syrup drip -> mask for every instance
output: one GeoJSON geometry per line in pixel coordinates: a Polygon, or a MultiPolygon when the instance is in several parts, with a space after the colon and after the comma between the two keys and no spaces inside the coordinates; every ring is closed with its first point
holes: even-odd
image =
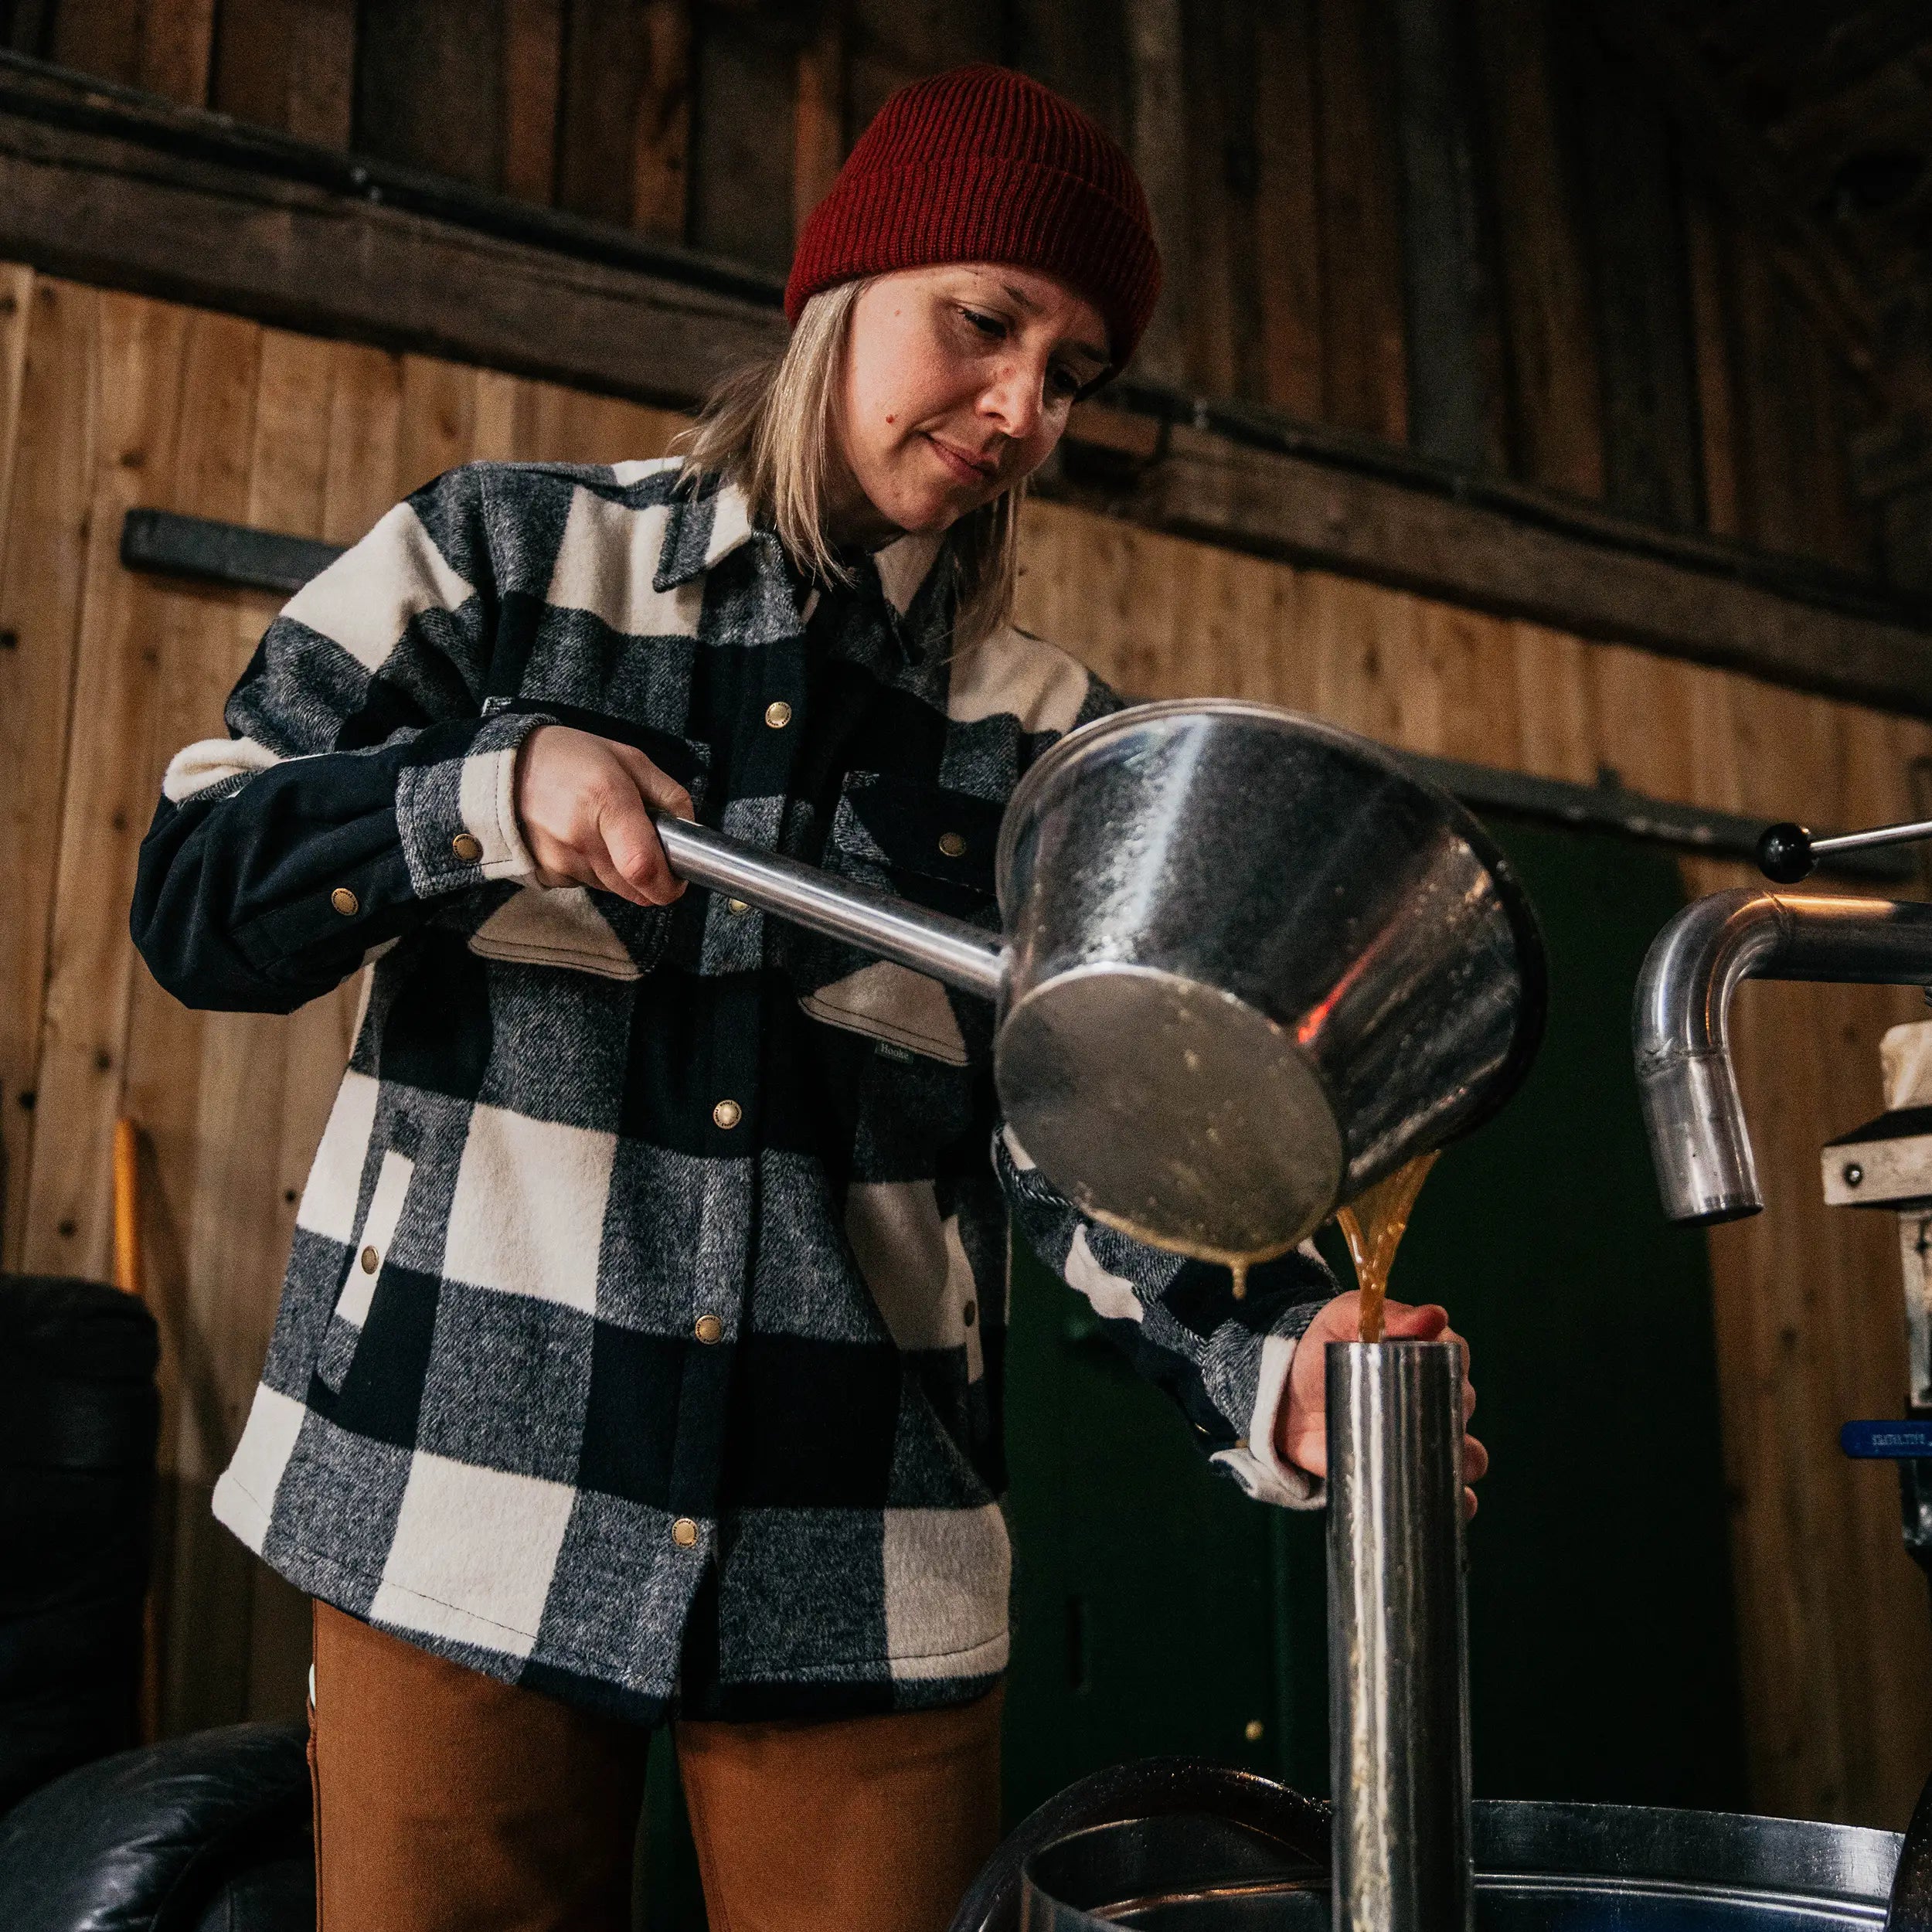
{"type": "Polygon", "coordinates": [[[1364,1342],[1379,1342],[1383,1338],[1386,1289],[1396,1250],[1408,1226],[1416,1199],[1437,1154],[1433,1151],[1419,1156],[1369,1187],[1352,1202],[1338,1209],[1336,1218],[1345,1238],[1361,1293],[1359,1338],[1364,1342]]]}

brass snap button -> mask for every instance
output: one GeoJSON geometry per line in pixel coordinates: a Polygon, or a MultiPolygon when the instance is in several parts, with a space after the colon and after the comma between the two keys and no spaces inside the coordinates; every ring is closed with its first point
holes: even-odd
{"type": "Polygon", "coordinates": [[[713,1121],[719,1128],[727,1130],[735,1128],[743,1118],[743,1111],[740,1104],[733,1100],[726,1097],[717,1103],[713,1110],[713,1121]]]}
{"type": "Polygon", "coordinates": [[[457,834],[451,841],[451,848],[455,857],[466,863],[474,863],[482,859],[483,849],[481,841],[469,832],[457,834]]]}
{"type": "Polygon", "coordinates": [[[699,1527],[694,1520],[686,1517],[679,1517],[672,1526],[671,1535],[674,1544],[681,1548],[689,1549],[697,1543],[699,1527]]]}
{"type": "Polygon", "coordinates": [[[332,893],[330,902],[334,910],[343,917],[352,917],[359,911],[359,901],[356,894],[347,887],[338,887],[332,893]]]}
{"type": "Polygon", "coordinates": [[[379,1257],[377,1250],[372,1245],[364,1247],[359,1258],[361,1267],[365,1273],[373,1274],[377,1271],[379,1264],[379,1257]]]}
{"type": "Polygon", "coordinates": [[[776,730],[783,729],[789,724],[794,715],[791,706],[784,700],[777,700],[768,705],[764,713],[765,721],[769,727],[776,730]]]}
{"type": "Polygon", "coordinates": [[[749,902],[739,898],[730,898],[726,902],[727,911],[734,915],[742,915],[750,913],[753,909],[749,902]]]}
{"type": "Polygon", "coordinates": [[[964,836],[956,832],[948,832],[941,835],[938,841],[939,850],[947,857],[954,859],[962,857],[967,851],[967,842],[964,836]]]}
{"type": "Polygon", "coordinates": [[[708,1345],[715,1344],[720,1340],[723,1334],[723,1323],[716,1314],[706,1313],[699,1317],[694,1325],[694,1333],[699,1342],[708,1345]]]}

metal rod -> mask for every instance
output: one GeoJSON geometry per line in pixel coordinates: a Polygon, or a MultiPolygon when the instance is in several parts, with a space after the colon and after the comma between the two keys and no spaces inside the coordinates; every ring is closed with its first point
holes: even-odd
{"type": "Polygon", "coordinates": [[[1814,855],[1842,853],[1913,842],[1932,837],[1932,819],[1876,828],[1821,838],[1812,838],[1809,843],[1814,855]]]}
{"type": "Polygon", "coordinates": [[[1728,1011],[1736,987],[1747,978],[1848,983],[1932,985],[1932,905],[1872,898],[1774,893],[1740,888],[1696,900],[1664,927],[1648,954],[1636,987],[1632,1035],[1640,1097],[1665,1213],[1674,1222],[1705,1224],[1757,1213],[1764,1204],[1728,1046],[1728,1011]]]}
{"type": "Polygon", "coordinates": [[[1469,1932],[1472,1923],[1465,1590],[1464,1583],[1462,1359],[1454,1342],[1332,1343],[1325,1359],[1328,1471],[1328,1583],[1334,1932],[1469,1932]]]}
{"type": "Polygon", "coordinates": [[[920,907],[859,882],[838,879],[811,866],[770,853],[696,824],[667,815],[655,819],[657,830],[673,872],[692,883],[726,892],[792,924],[852,944],[880,957],[933,976],[963,991],[997,1002],[1006,983],[1007,955],[1001,937],[962,920],[920,907]]]}

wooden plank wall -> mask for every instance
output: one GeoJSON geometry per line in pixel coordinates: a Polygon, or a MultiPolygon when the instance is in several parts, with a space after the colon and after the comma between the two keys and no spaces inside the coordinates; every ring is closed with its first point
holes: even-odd
{"type": "MultiPolygon", "coordinates": [[[[100,1276],[109,1264],[111,1126],[124,1109],[145,1128],[151,1294],[165,1335],[167,1513],[162,1558],[166,1722],[174,1730],[298,1707],[306,1641],[301,1605],[209,1522],[207,1492],[237,1434],[264,1346],[298,1190],[350,1037],[354,994],[349,989],[291,1018],[189,1014],[157,991],[131,952],[125,923],[135,854],[168,755],[218,726],[221,699],[272,611],[272,600],[132,577],[115,561],[121,512],[138,503],[350,541],[407,488],[472,457],[605,459],[659,452],[676,423],[664,414],[489,372],[315,339],[0,267],[0,1141],[6,1173],[0,1264],[100,1276]]],[[[1740,1002],[1741,1056],[1772,1212],[1713,1241],[1754,1803],[1770,1811],[1901,1825],[1932,1755],[1932,1644],[1923,1587],[1900,1552],[1890,1469],[1837,1457],[1836,1422],[1894,1410],[1904,1377],[1895,1259],[1879,1218],[1826,1214],[1818,1204],[1817,1143],[1877,1110],[1876,1035],[1915,1003],[1867,990],[1752,988],[1740,1002]]],[[[1909,811],[1910,761],[1932,754],[1932,727],[1165,537],[1060,507],[1029,509],[1022,617],[1137,695],[1237,694],[1291,704],[1408,747],[1588,783],[1610,764],[1633,787],[1740,811],[1864,823],[1909,811]]]]}
{"type": "Polygon", "coordinates": [[[798,226],[885,95],[903,82],[971,59],[1007,60],[1064,90],[1141,156],[1167,243],[1170,288],[1143,372],[1400,443],[1411,437],[1410,375],[1424,357],[1430,393],[1466,388],[1485,417],[1474,437],[1478,464],[1675,526],[1705,528],[1876,573],[1879,532],[1846,479],[1843,445],[1871,404],[1775,274],[1770,248],[1698,174],[1648,84],[1570,0],[843,0],[784,5],[662,0],[0,0],[0,42],[128,85],[783,272],[798,226]],[[1444,260],[1404,234],[1401,52],[1422,45],[1448,54],[1428,123],[1461,131],[1471,172],[1468,259],[1444,260]],[[1442,304],[1409,284],[1432,264],[1470,312],[1424,340],[1410,340],[1404,308],[1440,317],[1442,304]],[[1404,41],[1397,20],[1421,17],[1437,39],[1404,41]],[[1136,56],[1173,69],[1136,73],[1136,56]]]}

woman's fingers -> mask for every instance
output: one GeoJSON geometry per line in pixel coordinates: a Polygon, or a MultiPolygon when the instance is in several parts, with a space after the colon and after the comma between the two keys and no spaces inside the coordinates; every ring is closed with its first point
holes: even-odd
{"type": "Polygon", "coordinates": [[[580,876],[585,883],[639,906],[649,906],[654,903],[619,869],[617,864],[607,851],[597,846],[581,856],[580,876]]]}
{"type": "Polygon", "coordinates": [[[1461,1352],[1464,1369],[1463,1412],[1465,1425],[1473,1413],[1476,1398],[1472,1381],[1469,1378],[1471,1357],[1468,1340],[1449,1327],[1447,1311],[1438,1304],[1410,1305],[1391,1302],[1385,1305],[1384,1335],[1391,1338],[1447,1341],[1455,1343],[1461,1352]]]}
{"type": "Polygon", "coordinates": [[[664,813],[686,820],[696,818],[689,792],[634,747],[610,740],[610,748],[633,779],[641,797],[653,812],[664,813]]]}
{"type": "Polygon", "coordinates": [[[1302,1428],[1294,1430],[1281,1444],[1285,1460],[1317,1478],[1325,1478],[1327,1473],[1325,1431],[1318,1428],[1302,1428]]]}
{"type": "Polygon", "coordinates": [[[1489,1466],[1489,1458],[1485,1447],[1477,1438],[1465,1434],[1464,1451],[1464,1476],[1466,1482],[1472,1485],[1485,1475],[1489,1466]]]}
{"type": "Polygon", "coordinates": [[[685,889],[669,869],[652,821],[652,811],[688,818],[692,815],[689,794],[636,748],[565,726],[543,726],[531,733],[519,753],[515,808],[541,883],[549,886],[573,883],[593,886],[645,906],[669,903],[685,889]]]}
{"type": "Polygon", "coordinates": [[[1388,1301],[1384,1304],[1383,1332],[1386,1338],[1432,1340],[1442,1337],[1448,1329],[1447,1311],[1438,1304],[1412,1305],[1388,1301]]]}
{"type": "Polygon", "coordinates": [[[668,904],[682,893],[685,884],[672,873],[651,816],[639,792],[633,788],[628,770],[622,781],[612,785],[598,812],[597,828],[604,849],[624,884],[617,889],[638,903],[656,905],[668,904]]]}
{"type": "Polygon", "coordinates": [[[608,748],[634,790],[632,797],[614,802],[614,810],[602,824],[606,845],[619,871],[636,890],[629,895],[651,904],[668,904],[683,894],[685,885],[672,872],[651,818],[655,812],[688,819],[695,816],[689,793],[634,747],[610,741],[608,748]]]}

